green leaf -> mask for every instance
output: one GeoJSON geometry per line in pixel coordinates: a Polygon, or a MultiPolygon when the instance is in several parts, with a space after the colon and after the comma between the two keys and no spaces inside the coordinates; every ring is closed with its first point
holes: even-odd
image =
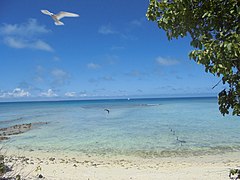
{"type": "Polygon", "coordinates": [[[231,50],[232,44],[230,43],[228,45],[227,43],[227,48],[230,52],[231,50]]]}

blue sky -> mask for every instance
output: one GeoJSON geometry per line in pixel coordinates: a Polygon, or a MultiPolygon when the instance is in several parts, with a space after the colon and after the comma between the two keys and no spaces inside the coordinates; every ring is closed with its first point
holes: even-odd
{"type": "Polygon", "coordinates": [[[168,41],[164,32],[158,29],[155,23],[147,21],[145,16],[149,1],[137,0],[107,0],[103,1],[95,0],[60,0],[56,1],[28,0],[1,0],[0,5],[0,50],[1,54],[0,63],[0,101],[23,99],[49,99],[53,98],[64,99],[104,98],[115,97],[155,97],[178,96],[195,96],[216,95],[222,87],[221,85],[212,90],[212,88],[219,80],[212,75],[205,73],[204,68],[188,58],[188,54],[192,49],[189,44],[189,38],[168,41]],[[61,11],[77,13],[81,17],[71,18],[63,18],[64,26],[56,26],[50,17],[41,13],[40,9],[46,9],[54,13],[61,11]]]}

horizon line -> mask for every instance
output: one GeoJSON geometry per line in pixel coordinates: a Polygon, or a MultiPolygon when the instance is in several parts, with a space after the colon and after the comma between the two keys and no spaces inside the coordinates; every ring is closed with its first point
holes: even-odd
{"type": "Polygon", "coordinates": [[[150,99],[183,99],[200,98],[217,98],[217,96],[210,95],[207,95],[203,96],[175,96],[161,97],[153,96],[155,97],[145,96],[137,96],[130,98],[132,97],[124,96],[112,97],[106,98],[106,96],[96,98],[92,97],[84,98],[64,98],[58,99],[57,97],[53,98],[46,99],[48,98],[42,99],[21,99],[23,98],[12,100],[14,99],[12,99],[8,101],[1,101],[0,99],[0,103],[15,103],[20,102],[18,103],[25,102],[55,102],[72,101],[82,101],[107,100],[133,100],[150,99]]]}

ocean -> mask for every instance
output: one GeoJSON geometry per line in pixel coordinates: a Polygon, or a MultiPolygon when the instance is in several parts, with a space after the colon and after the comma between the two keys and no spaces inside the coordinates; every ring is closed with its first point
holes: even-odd
{"type": "Polygon", "coordinates": [[[239,136],[240,124],[240,118],[232,115],[222,116],[218,109],[217,98],[153,98],[149,99],[129,99],[93,100],[63,101],[35,102],[10,102],[0,103],[0,128],[11,126],[17,124],[40,122],[48,122],[48,124],[37,125],[30,131],[20,134],[12,136],[9,140],[0,142],[2,145],[17,149],[26,150],[50,152],[82,153],[87,155],[112,156],[121,155],[147,158],[152,157],[190,156],[212,154],[216,154],[228,152],[240,151],[240,140],[239,136]]]}

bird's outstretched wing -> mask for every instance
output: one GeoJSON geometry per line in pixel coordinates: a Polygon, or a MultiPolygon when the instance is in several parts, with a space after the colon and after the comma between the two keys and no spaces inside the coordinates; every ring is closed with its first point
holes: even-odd
{"type": "Polygon", "coordinates": [[[47,10],[41,10],[42,13],[47,15],[51,15],[50,16],[54,13],[52,13],[47,10]]]}
{"type": "Polygon", "coordinates": [[[55,21],[55,23],[54,21],[55,25],[64,25],[64,23],[60,21],[55,21]]]}
{"type": "Polygon", "coordinates": [[[66,12],[62,11],[57,14],[56,15],[57,19],[59,20],[64,17],[79,17],[79,15],[74,13],[66,12]]]}

